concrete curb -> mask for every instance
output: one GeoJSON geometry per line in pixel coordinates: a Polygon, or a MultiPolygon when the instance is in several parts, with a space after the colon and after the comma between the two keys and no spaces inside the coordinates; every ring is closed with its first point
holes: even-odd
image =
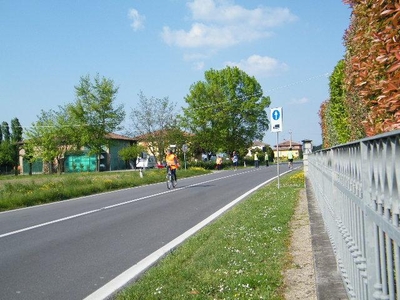
{"type": "Polygon", "coordinates": [[[317,300],[345,300],[349,299],[336,263],[336,259],[333,251],[332,246],[325,228],[324,222],[314,194],[314,192],[310,181],[306,178],[306,192],[308,203],[308,207],[310,222],[311,236],[315,270],[317,300]]]}

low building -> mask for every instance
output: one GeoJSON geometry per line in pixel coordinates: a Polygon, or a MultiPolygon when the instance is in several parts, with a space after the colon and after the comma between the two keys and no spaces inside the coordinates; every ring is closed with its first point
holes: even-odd
{"type": "Polygon", "coordinates": [[[262,151],[268,147],[269,145],[260,141],[254,141],[253,145],[249,148],[248,149],[248,154],[247,152],[246,156],[253,156],[252,150],[253,151],[262,151]]]}
{"type": "MultiPolygon", "coordinates": [[[[120,158],[118,153],[122,148],[130,146],[137,143],[136,139],[113,133],[108,133],[107,138],[109,141],[109,146],[104,146],[104,150],[100,156],[99,166],[100,164],[100,171],[124,170],[133,168],[134,163],[130,164],[124,161],[120,158]]],[[[82,150],[66,153],[61,161],[63,165],[59,166],[53,163],[53,172],[55,172],[58,167],[61,167],[61,172],[71,173],[72,172],[92,172],[97,170],[97,157],[94,155],[89,155],[89,149],[85,148],[80,149],[82,150]]],[[[32,173],[36,174],[47,173],[49,172],[48,168],[48,164],[46,164],[40,159],[39,159],[32,164],[32,173]]],[[[24,157],[25,152],[23,147],[20,152],[20,158],[21,174],[29,174],[29,163],[24,157]]]]}
{"type": "Polygon", "coordinates": [[[278,157],[278,149],[279,151],[279,157],[282,159],[287,159],[289,150],[291,147],[294,159],[299,158],[302,156],[302,145],[303,144],[292,141],[285,141],[281,143],[280,142],[277,146],[276,144],[273,149],[275,158],[278,157]]]}
{"type": "MultiPolygon", "coordinates": [[[[187,150],[190,146],[190,142],[186,142],[193,135],[191,134],[180,130],[172,129],[165,129],[163,130],[159,130],[149,133],[137,136],[134,138],[137,140],[137,144],[144,147],[146,152],[148,156],[155,156],[158,164],[162,164],[165,157],[166,150],[169,148],[173,148],[179,156],[179,152],[181,155],[183,150],[182,148],[185,144],[187,150]]],[[[196,151],[192,149],[191,152],[193,153],[196,151]]]]}

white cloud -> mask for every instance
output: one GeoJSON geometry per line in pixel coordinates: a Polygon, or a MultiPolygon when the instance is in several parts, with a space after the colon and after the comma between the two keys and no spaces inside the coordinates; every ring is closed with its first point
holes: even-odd
{"type": "Polygon", "coordinates": [[[170,45],[175,45],[179,47],[186,48],[212,47],[216,48],[220,48],[234,45],[238,42],[232,31],[228,29],[214,26],[208,26],[201,23],[196,23],[192,25],[191,30],[187,32],[183,30],[172,30],[168,27],[163,27],[163,37],[165,42],[170,45]]]}
{"type": "Polygon", "coordinates": [[[162,37],[167,44],[185,48],[211,47],[217,49],[228,47],[241,43],[265,38],[271,35],[271,29],[289,22],[295,21],[298,18],[292,14],[287,8],[268,8],[263,6],[250,10],[235,4],[231,1],[219,0],[194,0],[187,3],[192,16],[193,23],[189,31],[182,29],[174,30],[167,26],[163,27],[162,37]]]}
{"type": "Polygon", "coordinates": [[[219,0],[195,0],[191,2],[188,2],[187,5],[192,13],[193,19],[208,22],[215,22],[224,24],[231,23],[236,24],[239,22],[254,27],[275,27],[283,24],[287,22],[295,21],[297,17],[290,13],[289,9],[285,8],[269,8],[264,6],[260,6],[256,9],[250,10],[234,4],[233,1],[219,0]]]}
{"type": "Polygon", "coordinates": [[[145,16],[139,14],[139,12],[135,9],[130,9],[128,13],[128,17],[133,20],[131,24],[131,28],[132,27],[134,31],[137,31],[145,28],[144,27],[145,16]]]}
{"type": "Polygon", "coordinates": [[[226,62],[225,64],[229,66],[236,66],[240,69],[253,76],[258,76],[267,77],[275,75],[280,74],[288,69],[288,66],[284,63],[280,62],[276,59],[267,56],[253,55],[246,59],[239,62],[226,62]]]}

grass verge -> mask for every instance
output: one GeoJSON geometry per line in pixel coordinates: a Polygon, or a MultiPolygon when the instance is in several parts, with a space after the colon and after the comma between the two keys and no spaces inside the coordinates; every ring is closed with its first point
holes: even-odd
{"type": "MultiPolygon", "coordinates": [[[[57,175],[9,176],[0,176],[0,211],[4,211],[41,204],[64,200],[87,195],[108,191],[160,182],[165,181],[165,169],[156,169],[143,172],[143,177],[140,176],[140,172],[136,171],[111,172],[93,173],[76,173],[57,175]]],[[[209,173],[210,171],[199,168],[192,168],[185,170],[178,170],[178,177],[182,178],[209,173]]]]}
{"type": "Polygon", "coordinates": [[[304,188],[304,175],[302,171],[296,171],[283,176],[280,181],[280,189],[277,189],[276,182],[267,185],[233,208],[216,221],[200,231],[145,273],[139,280],[116,296],[116,300],[151,299],[280,299],[284,299],[284,293],[283,272],[291,260],[288,248],[290,241],[290,222],[298,202],[300,190],[304,188]]]}

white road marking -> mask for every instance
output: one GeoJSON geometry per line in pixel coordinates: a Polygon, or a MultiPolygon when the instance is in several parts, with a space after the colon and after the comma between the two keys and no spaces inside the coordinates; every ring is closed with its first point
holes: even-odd
{"type": "MultiPolygon", "coordinates": [[[[135,279],[144,271],[150,267],[156,262],[187,239],[189,237],[211,222],[240,201],[264,185],[276,179],[277,175],[253,188],[231,202],[193,227],[167,244],[151,254],[136,264],[119,275],[87,297],[83,300],[91,300],[106,299],[120,289],[129,282],[135,279]]],[[[253,169],[245,172],[236,172],[226,176],[208,180],[194,184],[177,188],[154,194],[130,200],[120,203],[77,214],[32,226],[6,233],[0,234],[0,238],[2,238],[31,230],[69,220],[98,212],[104,210],[110,209],[162,195],[173,192],[227,178],[258,170],[253,169]]],[[[280,176],[291,171],[281,173],[280,176]]]]}
{"type": "Polygon", "coordinates": [[[107,206],[77,214],[54,220],[47,222],[24,228],[6,233],[0,234],[0,238],[2,238],[31,230],[50,225],[77,218],[91,214],[97,213],[97,212],[129,204],[151,198],[177,191],[191,187],[215,181],[220,180],[241,174],[245,173],[247,172],[241,172],[214,179],[207,180],[199,183],[193,184],[188,186],[180,187],[155,194],[153,194],[146,196],[130,200],[113,205],[107,206]]]}
{"type": "Polygon", "coordinates": [[[167,244],[151,254],[130,268],[128,269],[84,299],[85,300],[93,300],[106,299],[119,290],[129,282],[135,279],[144,271],[151,267],[156,262],[191,236],[204,227],[247,196],[266,184],[276,179],[276,176],[260,184],[237,198],[190,229],[167,244]]]}

